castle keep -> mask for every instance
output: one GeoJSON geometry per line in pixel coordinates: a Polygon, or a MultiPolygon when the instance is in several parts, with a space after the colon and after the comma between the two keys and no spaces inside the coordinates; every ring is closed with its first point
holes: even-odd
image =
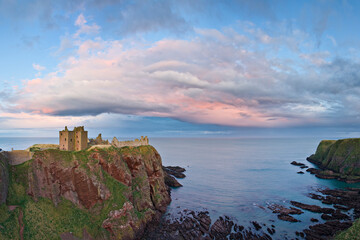
{"type": "Polygon", "coordinates": [[[72,151],[76,151],[83,150],[87,148],[88,140],[88,132],[84,130],[84,126],[76,127],[75,127],[73,131],[69,131],[65,125],[65,130],[60,131],[59,134],[59,146],[60,150],[72,151]]]}

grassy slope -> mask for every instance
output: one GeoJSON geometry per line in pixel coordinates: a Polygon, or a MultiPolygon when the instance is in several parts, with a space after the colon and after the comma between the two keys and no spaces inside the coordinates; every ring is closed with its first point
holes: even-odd
{"type": "MultiPolygon", "coordinates": [[[[59,234],[66,232],[71,232],[78,237],[82,237],[82,233],[84,228],[94,237],[108,237],[108,232],[101,227],[102,223],[107,217],[110,211],[121,208],[124,203],[127,199],[123,196],[130,195],[125,192],[130,191],[128,187],[113,178],[101,169],[105,184],[111,193],[111,197],[103,203],[95,205],[91,210],[87,210],[79,209],[68,200],[64,200],[56,207],[51,200],[44,198],[40,199],[38,202],[34,202],[31,197],[26,194],[28,176],[28,172],[31,171],[31,160],[20,165],[11,167],[10,172],[10,180],[9,193],[7,201],[7,205],[18,205],[17,210],[9,211],[5,205],[0,205],[0,239],[19,239],[19,227],[18,216],[21,208],[24,214],[23,222],[25,226],[24,231],[24,239],[60,239],[59,234]]],[[[99,173],[90,172],[88,164],[99,164],[89,157],[91,151],[68,152],[52,149],[41,151],[36,154],[44,154],[47,150],[55,157],[56,161],[61,161],[64,166],[69,166],[71,162],[75,159],[79,161],[81,167],[87,170],[88,174],[92,174],[98,177],[99,173]]],[[[141,153],[145,155],[152,150],[150,146],[143,146],[136,148],[127,148],[117,149],[113,148],[99,150],[100,154],[111,161],[110,152],[115,151],[120,154],[127,152],[132,152],[141,153]]],[[[135,198],[140,193],[134,192],[132,194],[135,198]]],[[[139,217],[145,214],[135,211],[139,217]]]]}
{"type": "Polygon", "coordinates": [[[360,238],[360,219],[357,219],[350,228],[336,235],[335,240],[359,240],[360,238]]]}
{"type": "Polygon", "coordinates": [[[334,171],[346,175],[353,175],[360,176],[360,138],[354,138],[350,139],[342,139],[336,141],[328,140],[321,141],[319,145],[315,154],[311,156],[320,166],[334,171]]]}

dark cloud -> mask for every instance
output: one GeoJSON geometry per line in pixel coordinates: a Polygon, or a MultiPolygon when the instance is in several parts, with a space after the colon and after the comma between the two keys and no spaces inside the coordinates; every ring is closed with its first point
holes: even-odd
{"type": "Polygon", "coordinates": [[[36,45],[39,44],[40,40],[40,36],[38,35],[34,36],[22,36],[21,39],[24,46],[28,48],[32,48],[36,45]]]}

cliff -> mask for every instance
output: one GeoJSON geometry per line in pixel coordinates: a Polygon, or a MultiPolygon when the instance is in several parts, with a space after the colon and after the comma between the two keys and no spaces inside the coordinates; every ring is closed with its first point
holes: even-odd
{"type": "Polygon", "coordinates": [[[35,151],[32,159],[22,164],[10,167],[9,189],[7,199],[7,205],[0,205],[0,239],[133,239],[140,238],[144,231],[152,222],[157,220],[165,210],[170,201],[170,197],[165,184],[161,158],[157,151],[151,146],[117,148],[113,147],[105,149],[93,149],[89,151],[61,151],[57,149],[50,149],[35,151]]]}
{"type": "Polygon", "coordinates": [[[8,170],[8,165],[7,161],[3,155],[3,154],[0,153],[0,204],[6,203],[5,202],[7,197],[9,181],[8,170]]]}
{"type": "Polygon", "coordinates": [[[360,181],[360,138],[355,138],[351,139],[331,140],[325,140],[321,141],[317,148],[316,153],[307,158],[307,160],[317,165],[323,171],[315,171],[318,177],[327,178],[336,178],[340,180],[344,180],[350,182],[355,182],[360,181]]]}

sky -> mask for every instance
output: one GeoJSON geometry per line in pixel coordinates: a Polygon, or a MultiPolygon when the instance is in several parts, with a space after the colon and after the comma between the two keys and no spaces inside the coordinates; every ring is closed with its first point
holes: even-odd
{"type": "Polygon", "coordinates": [[[310,1],[266,0],[199,0],[195,1],[157,0],[88,0],[36,0],[32,1],[0,0],[0,136],[56,136],[65,125],[71,127],[83,125],[90,131],[90,137],[101,131],[106,136],[130,137],[143,135],[164,137],[263,136],[344,136],[357,137],[359,132],[360,104],[360,2],[355,0],[314,0],[310,1]]]}

